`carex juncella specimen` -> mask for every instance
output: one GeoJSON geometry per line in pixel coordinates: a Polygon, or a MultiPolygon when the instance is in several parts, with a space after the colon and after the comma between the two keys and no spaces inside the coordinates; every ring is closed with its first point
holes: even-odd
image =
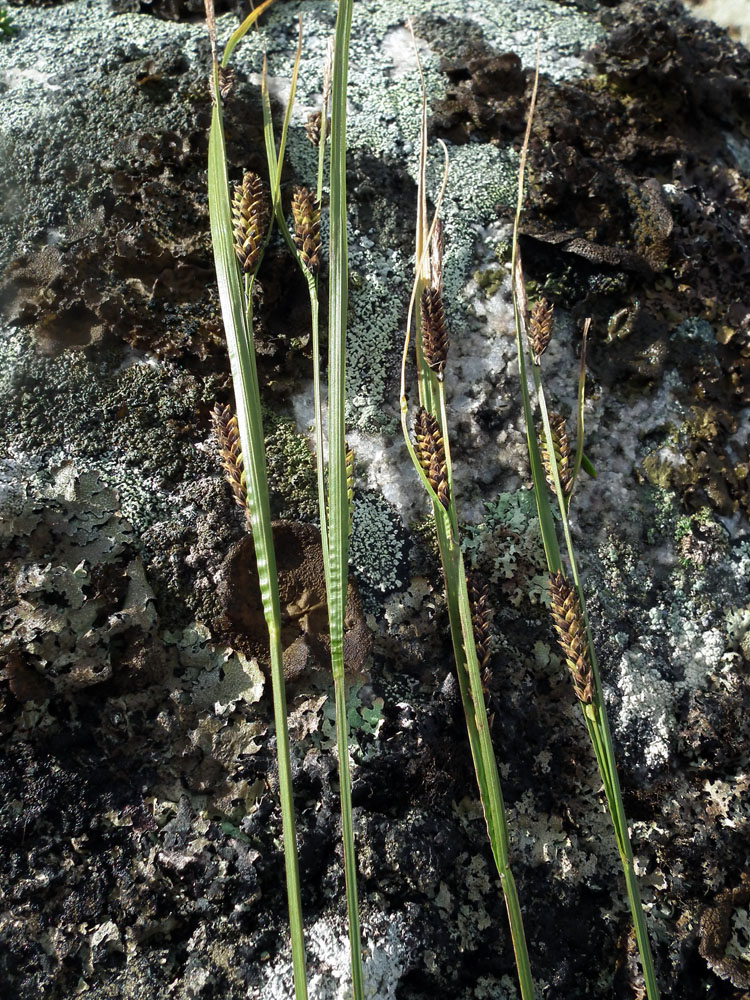
{"type": "Polygon", "coordinates": [[[216,403],[211,414],[212,424],[217,441],[219,458],[227,480],[237,504],[246,510],[248,501],[237,418],[228,404],[222,405],[216,403]]]}
{"type": "MultiPolygon", "coordinates": [[[[573,485],[572,472],[570,464],[570,445],[567,435],[564,416],[553,411],[550,415],[550,427],[556,465],[562,491],[564,496],[569,496],[573,485]]],[[[554,493],[555,487],[550,458],[543,435],[540,444],[540,451],[545,470],[547,482],[554,493]]]]}
{"type": "Polygon", "coordinates": [[[546,299],[542,298],[535,303],[530,313],[528,328],[528,336],[535,362],[539,365],[543,354],[549,345],[552,327],[553,307],[546,299]]]}
{"type": "Polygon", "coordinates": [[[314,274],[318,272],[320,265],[321,242],[320,229],[320,208],[313,193],[306,187],[298,186],[294,189],[292,201],[292,214],[294,226],[294,241],[303,263],[307,270],[314,274]]]}
{"type": "Polygon", "coordinates": [[[572,679],[575,695],[585,705],[593,704],[594,696],[594,682],[584,617],[577,591],[559,569],[549,580],[550,596],[550,608],[554,627],[572,679]]]}
{"type": "Polygon", "coordinates": [[[246,171],[241,185],[235,187],[232,203],[232,217],[235,242],[234,246],[241,267],[244,273],[249,274],[254,270],[259,260],[268,225],[270,212],[268,199],[263,181],[256,173],[246,171]]]}
{"type": "Polygon", "coordinates": [[[420,406],[415,419],[416,449],[420,464],[430,485],[436,494],[441,505],[447,510],[449,506],[449,492],[444,444],[438,421],[434,415],[420,406]]]}

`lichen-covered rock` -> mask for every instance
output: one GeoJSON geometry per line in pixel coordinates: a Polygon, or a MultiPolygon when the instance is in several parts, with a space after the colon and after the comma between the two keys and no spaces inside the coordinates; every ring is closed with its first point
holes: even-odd
{"type": "MultiPolygon", "coordinates": [[[[580,320],[592,314],[585,407],[586,449],[598,476],[577,481],[571,513],[663,997],[736,998],[749,981],[746,855],[750,621],[748,514],[748,242],[750,62],[747,51],[673,3],[419,0],[411,11],[426,83],[430,127],[429,196],[438,194],[444,139],[452,162],[444,202],[444,302],[451,343],[444,384],[465,558],[489,585],[487,700],[511,829],[511,853],[539,995],[567,1000],[638,996],[640,984],[617,855],[589,742],[544,607],[545,575],[525,454],[507,270],[517,167],[539,37],[541,77],[521,244],[531,292],[555,301],[554,328],[542,366],[548,394],[565,418],[575,415],[580,320]]],[[[212,267],[205,186],[209,41],[194,0],[74,0],[39,13],[26,3],[13,11],[18,34],[0,45],[0,303],[0,444],[0,886],[0,981],[15,998],[287,998],[291,993],[271,705],[251,540],[222,480],[207,415],[231,396],[212,267]]],[[[348,437],[356,455],[349,603],[350,730],[365,969],[371,997],[517,997],[513,957],[468,753],[434,540],[399,430],[400,355],[411,282],[420,109],[418,72],[401,0],[358,0],[354,7],[349,104],[350,311],[348,337],[348,437]]],[[[343,1000],[349,988],[335,747],[314,467],[308,289],[275,238],[258,277],[255,328],[283,593],[289,710],[311,997],[343,1000]]],[[[231,179],[265,167],[257,73],[268,51],[272,101],[284,103],[301,12],[305,36],[281,196],[314,181],[315,153],[304,131],[308,113],[320,107],[321,71],[336,8],[302,2],[275,4],[235,53],[236,85],[226,109],[231,179]]],[[[218,17],[222,40],[238,23],[235,12],[218,17]]]]}

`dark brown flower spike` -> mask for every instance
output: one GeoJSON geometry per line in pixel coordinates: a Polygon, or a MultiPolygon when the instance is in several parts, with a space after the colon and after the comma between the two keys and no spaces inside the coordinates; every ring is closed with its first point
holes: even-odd
{"type": "Polygon", "coordinates": [[[449,342],[445,320],[441,293],[439,289],[428,287],[423,291],[421,301],[422,333],[422,348],[425,361],[440,381],[443,379],[443,373],[446,365],[449,342]]]}
{"type": "MultiPolygon", "coordinates": [[[[565,418],[557,412],[550,414],[550,426],[558,475],[564,496],[569,496],[573,485],[572,472],[570,464],[570,446],[565,427],[565,418]]],[[[554,493],[555,488],[550,459],[543,434],[540,441],[540,450],[545,470],[547,482],[554,493]]]]}
{"type": "Polygon", "coordinates": [[[256,173],[246,172],[242,184],[236,186],[232,203],[232,214],[235,242],[235,250],[242,269],[244,273],[251,273],[258,264],[269,219],[269,205],[264,184],[256,173]]]}
{"type": "Polygon", "coordinates": [[[295,187],[292,202],[292,214],[294,226],[294,241],[304,265],[312,274],[318,273],[320,265],[321,240],[320,235],[320,209],[312,192],[305,187],[295,187]]]}
{"type": "Polygon", "coordinates": [[[437,419],[423,408],[420,408],[415,419],[416,450],[421,466],[430,485],[436,494],[441,505],[447,510],[449,506],[449,493],[444,444],[437,419]]]}
{"type": "Polygon", "coordinates": [[[472,572],[467,579],[467,586],[471,612],[471,616],[477,659],[481,674],[483,693],[487,696],[490,677],[489,667],[490,647],[490,635],[488,597],[489,591],[488,585],[480,579],[476,573],[472,572]]]}
{"type": "Polygon", "coordinates": [[[530,313],[528,332],[529,341],[536,364],[540,364],[541,357],[547,348],[551,336],[553,312],[553,305],[543,298],[535,303],[530,313]]]}
{"type": "Polygon", "coordinates": [[[226,102],[230,97],[233,91],[235,80],[234,70],[228,66],[220,66],[218,70],[219,90],[222,99],[226,102]]]}
{"type": "Polygon", "coordinates": [[[237,504],[247,510],[247,493],[237,419],[232,413],[231,407],[227,405],[222,406],[217,403],[211,414],[212,423],[218,446],[218,451],[225,477],[231,489],[237,504]]]}
{"type": "Polygon", "coordinates": [[[554,627],[573,682],[574,691],[578,699],[585,705],[592,704],[594,697],[594,683],[584,618],[577,591],[560,570],[550,577],[550,608],[554,627]]]}
{"type": "Polygon", "coordinates": [[[321,136],[322,120],[322,111],[315,111],[308,114],[305,124],[305,129],[308,140],[315,146],[319,145],[321,136]]]}

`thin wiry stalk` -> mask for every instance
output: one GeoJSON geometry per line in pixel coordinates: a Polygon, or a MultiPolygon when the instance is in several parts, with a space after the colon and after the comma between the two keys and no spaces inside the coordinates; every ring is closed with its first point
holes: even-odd
{"type": "MultiPolygon", "coordinates": [[[[659,994],[645,919],[636,875],[609,724],[603,700],[600,676],[572,540],[568,511],[573,481],[555,459],[555,433],[542,383],[540,361],[531,338],[526,335],[526,295],[518,241],[519,224],[522,209],[525,166],[538,85],[538,56],[537,69],[519,169],[518,198],[513,235],[512,264],[513,303],[516,326],[518,361],[531,467],[540,525],[551,581],[551,607],[556,630],[564,633],[563,651],[569,666],[602,781],[623,869],[648,1000],[658,1000],[659,994]],[[534,423],[526,372],[527,349],[531,372],[544,430],[543,441],[549,460],[549,471],[559,513],[572,580],[572,587],[562,572],[562,562],[534,423]],[[567,619],[569,612],[576,619],[573,627],[567,619]]],[[[573,480],[580,467],[591,468],[583,453],[583,399],[585,372],[582,360],[579,378],[578,403],[578,442],[573,467],[573,480]]]]}
{"type": "MultiPolygon", "coordinates": [[[[251,294],[255,271],[246,275],[244,289],[235,252],[220,94],[221,86],[216,50],[213,3],[207,0],[206,9],[212,49],[213,106],[209,140],[208,175],[209,211],[216,272],[236,401],[236,426],[241,446],[241,462],[247,490],[249,516],[255,548],[262,604],[268,632],[276,737],[285,867],[296,1000],[307,999],[306,970],[291,772],[290,752],[282,658],[280,605],[271,520],[258,380],[253,343],[251,294]]],[[[231,50],[272,0],[266,0],[233,35],[224,52],[222,65],[226,66],[231,50]]]]}
{"type": "MultiPolygon", "coordinates": [[[[434,298],[430,293],[440,289],[439,239],[433,240],[436,223],[427,224],[425,181],[426,159],[426,100],[423,80],[421,144],[416,241],[416,274],[410,303],[402,364],[400,408],[405,442],[417,472],[431,498],[445,585],[454,657],[473,761],[493,856],[504,892],[522,999],[531,1000],[535,996],[519,900],[509,861],[509,839],[507,822],[485,705],[484,676],[486,661],[484,647],[480,666],[476,644],[476,609],[472,609],[459,537],[443,378],[447,352],[447,333],[435,320],[434,298]],[[415,351],[417,364],[419,404],[417,448],[412,443],[408,432],[405,376],[412,321],[416,311],[415,351]]],[[[447,179],[447,152],[445,170],[436,216],[447,179]]]]}
{"type": "Polygon", "coordinates": [[[364,1000],[356,863],[352,816],[345,672],[343,643],[348,575],[349,525],[348,485],[345,432],[345,358],[348,299],[348,264],[346,186],[346,110],[349,46],[353,9],[352,0],[339,0],[335,33],[331,83],[330,211],[328,386],[328,505],[330,516],[326,571],[331,655],[334,690],[346,891],[354,1000],[364,1000]]]}

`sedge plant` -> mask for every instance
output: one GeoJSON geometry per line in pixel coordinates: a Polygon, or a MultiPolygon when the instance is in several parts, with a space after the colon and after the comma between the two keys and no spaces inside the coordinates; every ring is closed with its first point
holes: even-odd
{"type": "Polygon", "coordinates": [[[430,498],[442,566],[456,672],[478,787],[493,856],[504,895],[522,1000],[531,1000],[535,995],[519,899],[510,864],[509,831],[485,702],[486,667],[489,654],[485,587],[478,581],[467,577],[460,542],[445,393],[448,338],[442,300],[442,234],[437,218],[447,178],[447,156],[442,188],[432,224],[428,224],[425,179],[427,154],[426,99],[423,79],[421,140],[416,237],[416,271],[410,305],[402,360],[400,406],[403,435],[414,467],[430,498]],[[413,323],[419,406],[414,423],[414,443],[411,438],[406,387],[406,369],[413,323]]]}
{"type": "Polygon", "coordinates": [[[542,380],[543,358],[552,330],[552,306],[540,299],[529,312],[519,244],[519,229],[523,203],[525,168],[538,85],[538,62],[519,167],[517,204],[512,239],[511,281],[519,373],[529,458],[541,533],[549,575],[549,593],[552,622],[595,755],[620,856],[648,1000],[658,1000],[659,994],[637,877],[596,656],[571,534],[569,512],[574,489],[581,468],[593,475],[593,470],[584,453],[585,344],[589,321],[584,325],[577,395],[576,450],[572,455],[563,417],[549,408],[542,380]],[[567,565],[566,570],[558,539],[550,492],[559,516],[567,565]],[[529,384],[530,372],[542,428],[538,436],[529,384]]]}
{"type": "Polygon", "coordinates": [[[225,329],[237,414],[232,418],[226,409],[217,411],[215,419],[223,462],[236,498],[245,505],[254,543],[263,610],[268,632],[270,669],[272,684],[286,881],[296,1000],[307,999],[306,966],[290,757],[290,749],[282,656],[281,615],[271,517],[259,388],[253,339],[252,287],[269,237],[271,218],[262,181],[255,174],[246,174],[231,203],[222,112],[222,94],[230,84],[229,58],[236,44],[273,0],[267,0],[248,16],[228,40],[221,61],[217,58],[212,0],[206,0],[206,11],[212,47],[212,86],[213,100],[208,159],[208,185],[210,224],[223,324],[225,329]]]}
{"type": "MultiPolygon", "coordinates": [[[[292,201],[293,235],[287,225],[281,199],[281,173],[295,91],[302,43],[301,27],[278,153],[275,143],[265,60],[261,79],[265,147],[271,193],[272,215],[307,281],[311,306],[316,450],[322,549],[326,582],[331,657],[335,704],[346,893],[354,1000],[364,1000],[364,992],[352,814],[344,646],[353,457],[345,443],[345,349],[348,271],[346,223],[346,101],[349,39],[352,15],[352,0],[341,0],[329,65],[324,76],[324,107],[318,140],[320,149],[316,193],[296,187],[292,201]],[[330,102],[330,209],[328,379],[328,463],[324,459],[321,389],[318,279],[321,258],[320,213],[329,98],[330,102]]],[[[251,403],[237,401],[236,435],[222,438],[221,419],[217,417],[224,466],[236,497],[247,477],[247,497],[256,550],[269,629],[277,734],[284,727],[285,740],[279,739],[281,789],[283,771],[288,779],[288,740],[284,699],[276,583],[255,361],[252,346],[252,285],[262,253],[250,265],[243,260],[245,245],[268,241],[258,233],[255,186],[260,182],[246,179],[234,202],[234,243],[243,279],[227,243],[228,183],[221,117],[221,102],[214,102],[209,153],[209,185],[212,228],[220,288],[224,279],[227,286],[229,324],[222,304],[236,394],[240,385],[251,403]],[[255,517],[255,479],[243,475],[251,462],[262,467],[260,518],[255,517]],[[242,431],[243,415],[251,426],[246,429],[249,451],[245,450],[242,431]],[[256,520],[264,534],[259,551],[256,520]],[[238,456],[240,467],[232,471],[232,455],[238,456]]],[[[305,996],[304,953],[290,783],[281,797],[296,997],[305,996]]],[[[220,94],[229,77],[228,59],[236,43],[273,0],[267,0],[232,34],[220,63],[214,58],[214,93],[220,94]]]]}

